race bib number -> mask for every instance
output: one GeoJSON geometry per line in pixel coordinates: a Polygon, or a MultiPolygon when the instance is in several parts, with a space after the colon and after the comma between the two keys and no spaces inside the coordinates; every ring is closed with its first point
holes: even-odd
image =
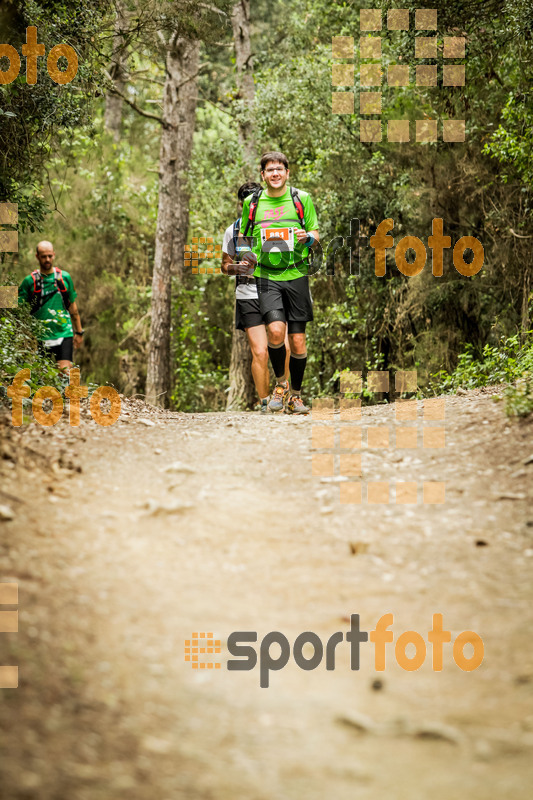
{"type": "Polygon", "coordinates": [[[288,227],[286,228],[275,228],[261,229],[261,234],[262,250],[270,252],[286,252],[294,250],[294,227],[288,227]],[[275,243],[279,241],[279,246],[275,243]]]}

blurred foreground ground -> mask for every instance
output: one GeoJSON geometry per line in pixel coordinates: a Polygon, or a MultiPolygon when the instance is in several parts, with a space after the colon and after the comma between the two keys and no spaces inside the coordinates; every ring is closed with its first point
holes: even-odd
{"type": "MultiPolygon", "coordinates": [[[[86,416],[77,430],[63,421],[49,430],[33,424],[20,434],[4,418],[0,475],[4,521],[0,522],[0,580],[19,582],[19,633],[0,634],[0,664],[19,664],[19,689],[0,689],[1,795],[6,800],[200,799],[305,800],[422,800],[530,798],[533,779],[533,649],[531,645],[533,538],[533,421],[508,422],[486,392],[448,399],[445,450],[364,451],[364,479],[447,481],[445,505],[340,505],[339,485],[311,476],[311,419],[253,414],[171,414],[128,401],[117,424],[102,429],[86,416]],[[350,671],[348,644],[338,645],[336,671],[302,671],[292,661],[281,671],[272,673],[269,689],[259,688],[259,671],[227,672],[225,643],[232,630],[281,631],[292,642],[303,631],[315,631],[324,643],[336,631],[348,631],[350,614],[357,613],[366,632],[387,612],[394,613],[394,637],[409,629],[427,636],[433,613],[441,612],[453,639],[463,630],[477,631],[485,643],[485,661],[476,672],[463,672],[454,663],[450,645],[445,645],[443,672],[432,672],[430,648],[424,666],[412,673],[396,665],[393,643],[387,645],[387,670],[375,673],[373,644],[361,645],[361,670],[350,671]],[[212,631],[222,642],[222,670],[194,670],[184,660],[184,642],[194,631],[212,631]]],[[[364,409],[364,423],[393,424],[393,406],[364,409]]]]}

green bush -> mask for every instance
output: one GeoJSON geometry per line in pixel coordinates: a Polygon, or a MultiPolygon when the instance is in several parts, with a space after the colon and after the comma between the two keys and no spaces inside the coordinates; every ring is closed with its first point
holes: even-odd
{"type": "Polygon", "coordinates": [[[510,416],[525,416],[533,411],[533,331],[529,331],[527,341],[522,344],[518,335],[502,339],[497,345],[485,345],[481,353],[477,355],[472,345],[468,345],[459,357],[457,367],[452,373],[442,370],[432,375],[429,387],[429,394],[453,393],[459,388],[472,389],[490,385],[507,384],[504,393],[506,413],[510,416]]]}
{"type": "Polygon", "coordinates": [[[514,385],[507,387],[504,393],[505,401],[505,411],[508,416],[515,416],[524,417],[533,412],[533,372],[525,372],[523,376],[516,381],[514,385]]]}
{"type": "Polygon", "coordinates": [[[464,351],[459,355],[457,367],[451,374],[444,370],[439,371],[431,376],[431,390],[443,393],[452,393],[459,387],[470,389],[503,383],[509,383],[521,377],[523,373],[533,366],[533,341],[521,346],[519,336],[515,335],[501,340],[496,346],[486,344],[479,355],[472,344],[467,344],[464,351]]]}
{"type": "Polygon", "coordinates": [[[225,408],[228,384],[228,367],[231,349],[233,298],[233,285],[226,280],[217,278],[200,279],[199,285],[189,288],[177,283],[173,295],[173,319],[176,323],[172,331],[172,363],[174,367],[175,388],[171,396],[171,407],[179,411],[197,412],[202,411],[219,411],[225,408]]]}
{"type": "Polygon", "coordinates": [[[32,394],[40,387],[46,385],[62,391],[62,382],[58,371],[55,365],[55,359],[40,351],[37,344],[37,337],[43,324],[30,315],[28,307],[24,306],[16,309],[2,309],[2,315],[0,319],[0,383],[5,386],[11,384],[15,375],[22,369],[29,369],[31,373],[30,385],[32,394]]]}

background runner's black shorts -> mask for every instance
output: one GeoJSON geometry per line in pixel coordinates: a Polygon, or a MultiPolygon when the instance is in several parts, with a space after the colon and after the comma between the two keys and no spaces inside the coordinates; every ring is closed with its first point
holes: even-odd
{"type": "Polygon", "coordinates": [[[57,361],[64,360],[72,362],[73,360],[73,337],[65,337],[62,342],[58,345],[50,347],[46,347],[41,341],[39,344],[41,350],[54,356],[57,361]]]}
{"type": "Polygon", "coordinates": [[[240,330],[244,330],[264,324],[262,315],[260,309],[259,299],[236,299],[235,323],[235,327],[240,330]]]}
{"type": "Polygon", "coordinates": [[[264,318],[272,310],[284,311],[286,322],[305,322],[313,320],[313,314],[312,301],[310,293],[308,275],[291,280],[279,281],[261,277],[256,279],[261,312],[264,318]]]}

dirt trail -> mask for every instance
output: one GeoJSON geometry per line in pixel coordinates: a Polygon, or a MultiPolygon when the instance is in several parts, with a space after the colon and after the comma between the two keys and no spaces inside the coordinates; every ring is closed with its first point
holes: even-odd
{"type": "MultiPolygon", "coordinates": [[[[533,775],[533,650],[530,643],[533,548],[533,422],[509,423],[487,392],[447,399],[445,450],[363,450],[364,480],[446,481],[445,505],[340,505],[339,484],[311,476],[311,419],[253,414],[170,414],[129,401],[118,424],[104,429],[87,419],[75,430],[62,421],[51,430],[33,425],[20,436],[5,426],[0,502],[11,507],[15,518],[1,522],[0,580],[19,582],[20,633],[0,634],[1,664],[19,664],[20,688],[0,690],[2,796],[9,800],[191,799],[308,800],[381,800],[530,798],[533,775]],[[348,631],[350,614],[360,614],[361,628],[369,632],[388,611],[394,614],[394,638],[411,629],[427,637],[434,613],[442,613],[453,640],[463,630],[475,630],[483,639],[486,656],[480,669],[465,673],[454,664],[451,645],[445,645],[443,672],[431,670],[431,649],[419,671],[407,672],[396,664],[393,644],[388,644],[386,671],[374,671],[374,644],[361,645],[361,670],[350,671],[349,644],[339,644],[335,671],[301,671],[291,658],[285,669],[271,673],[269,689],[259,687],[259,670],[228,672],[226,640],[232,631],[282,632],[291,644],[304,631],[314,631],[324,643],[336,631],[348,631]],[[221,669],[194,670],[184,660],[184,642],[194,632],[212,632],[222,641],[221,669]]],[[[363,423],[393,424],[393,405],[363,409],[363,423]]]]}

